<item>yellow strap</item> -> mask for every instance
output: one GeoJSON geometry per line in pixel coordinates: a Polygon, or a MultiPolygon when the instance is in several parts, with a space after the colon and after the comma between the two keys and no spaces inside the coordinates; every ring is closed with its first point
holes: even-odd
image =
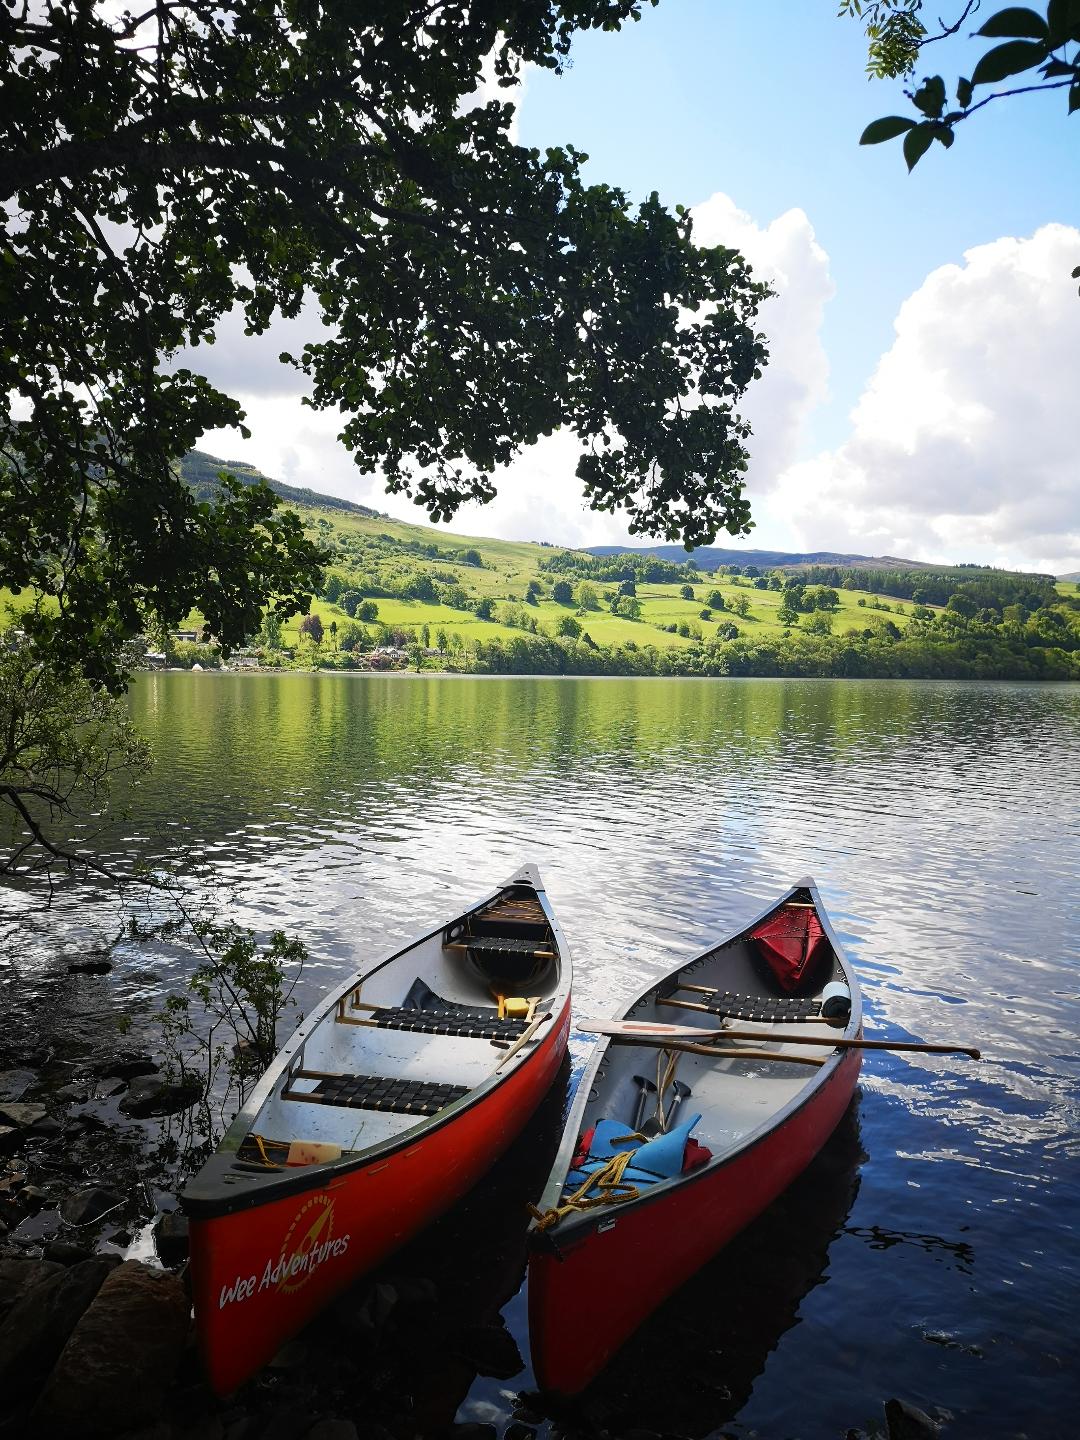
{"type": "MultiPolygon", "coordinates": [[[[628,1150],[616,1153],[603,1166],[588,1174],[582,1184],[558,1206],[543,1211],[531,1204],[527,1207],[540,1230],[544,1231],[558,1224],[565,1215],[605,1205],[617,1204],[637,1198],[639,1193],[635,1185],[622,1179],[636,1152],[628,1150]],[[594,1186],[598,1191],[597,1195],[588,1193],[594,1186]]],[[[611,1143],[624,1143],[631,1139],[644,1140],[643,1136],[634,1133],[615,1140],[611,1143]]]]}
{"type": "Polygon", "coordinates": [[[253,1132],[248,1136],[255,1144],[261,1157],[262,1162],[268,1167],[278,1169],[283,1167],[268,1156],[263,1136],[253,1132]]]}

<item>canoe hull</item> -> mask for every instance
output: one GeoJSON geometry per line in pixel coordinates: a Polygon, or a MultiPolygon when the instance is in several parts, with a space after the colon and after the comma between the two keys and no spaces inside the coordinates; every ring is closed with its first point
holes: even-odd
{"type": "Polygon", "coordinates": [[[478,1103],[369,1164],[329,1174],[320,1167],[323,1184],[222,1215],[191,1219],[191,1274],[197,1329],[206,1372],[216,1393],[228,1394],[251,1375],[331,1300],[469,1191],[515,1137],[552,1085],[567,1047],[570,1011],[568,998],[555,1024],[527,1060],[478,1103]]]}
{"type": "MultiPolygon", "coordinates": [[[[861,1051],[845,1051],[830,1075],[780,1124],[735,1152],[727,1161],[648,1203],[607,1210],[602,1222],[564,1246],[558,1228],[547,1247],[540,1241],[529,1260],[529,1320],[534,1371],[540,1388],[571,1396],[585,1387],[645,1318],[792,1183],[824,1145],[850,1104],[859,1074],[861,1051]]],[[[717,1297],[717,1303],[737,1303],[737,1297],[717,1297]]]]}

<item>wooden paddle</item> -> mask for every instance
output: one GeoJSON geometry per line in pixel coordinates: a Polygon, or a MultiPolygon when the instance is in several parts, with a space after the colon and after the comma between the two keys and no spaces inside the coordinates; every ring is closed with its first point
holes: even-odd
{"type": "Polygon", "coordinates": [[[526,1044],[530,1041],[543,1023],[552,1018],[552,1013],[550,1011],[533,1019],[521,1035],[505,1052],[494,1067],[493,1073],[497,1074],[508,1061],[526,1044]]]}
{"type": "Polygon", "coordinates": [[[670,1041],[714,1042],[718,1040],[750,1041],[821,1046],[831,1048],[850,1048],[947,1054],[962,1053],[976,1060],[981,1058],[981,1052],[974,1047],[923,1042],[910,1042],[827,1036],[729,1029],[715,1029],[626,1020],[590,1020],[578,1020],[575,1027],[581,1032],[605,1035],[615,1039],[633,1037],[663,1045],[670,1041]]]}

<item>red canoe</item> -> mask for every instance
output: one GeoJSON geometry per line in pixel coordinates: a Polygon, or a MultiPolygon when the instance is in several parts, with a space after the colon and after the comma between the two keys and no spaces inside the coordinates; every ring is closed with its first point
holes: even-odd
{"type": "Polygon", "coordinates": [[[572,965],[537,872],[528,866],[482,903],[349,978],[318,1006],[287,1042],[212,1156],[181,1197],[190,1222],[191,1265],[196,1325],[206,1369],[216,1392],[226,1395],[257,1370],[327,1302],[473,1187],[524,1125],[550,1086],[567,1047],[572,965]]]}
{"type": "Polygon", "coordinates": [[[581,1390],[652,1311],[794,1180],[824,1144],[851,1102],[859,1070],[861,1050],[835,1047],[836,1038],[856,1039],[862,1032],[858,984],[839,947],[812,881],[806,880],[746,927],[649,987],[610,1028],[624,1032],[600,1041],[579,1083],[562,1144],[530,1229],[529,1320],[534,1373],[541,1388],[570,1395],[581,1390]],[[738,1039],[712,1039],[723,1025],[738,1039]],[[656,1035],[670,1029],[666,1048],[656,1035]]]}

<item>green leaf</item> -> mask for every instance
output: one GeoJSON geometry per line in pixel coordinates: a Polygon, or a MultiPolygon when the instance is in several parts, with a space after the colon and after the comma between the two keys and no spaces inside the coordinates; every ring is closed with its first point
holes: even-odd
{"type": "Polygon", "coordinates": [[[1046,79],[1052,79],[1070,77],[1076,73],[1076,66],[1054,59],[1041,68],[1040,72],[1046,79]]]}
{"type": "Polygon", "coordinates": [[[990,17],[976,33],[986,37],[1029,37],[1035,39],[1044,39],[1048,37],[1049,29],[1046,20],[1035,11],[1024,7],[1009,7],[990,17]]]}
{"type": "Polygon", "coordinates": [[[929,147],[935,137],[935,127],[927,122],[916,126],[905,136],[903,147],[904,156],[910,173],[929,147]]]}
{"type": "Polygon", "coordinates": [[[1053,47],[1063,44],[1069,38],[1077,39],[1077,31],[1080,27],[1080,0],[1049,0],[1047,19],[1050,41],[1053,47]]]}
{"type": "Polygon", "coordinates": [[[1069,95],[1069,113],[1071,114],[1080,109],[1080,83],[1076,83],[1070,88],[1069,95]]]}
{"type": "Polygon", "coordinates": [[[935,76],[926,79],[913,96],[913,102],[919,110],[930,118],[939,118],[945,106],[945,87],[944,82],[940,76],[935,76]]]}
{"type": "Polygon", "coordinates": [[[894,138],[914,128],[915,122],[908,117],[891,116],[878,119],[867,126],[860,138],[860,145],[866,145],[877,144],[894,138]]]}
{"type": "Polygon", "coordinates": [[[940,123],[934,127],[935,137],[946,149],[950,148],[954,142],[955,137],[953,129],[950,125],[940,123]]]}
{"type": "Polygon", "coordinates": [[[971,105],[973,87],[971,81],[961,77],[958,81],[956,94],[958,103],[963,109],[967,109],[971,105]]]}
{"type": "Polygon", "coordinates": [[[1015,40],[994,48],[981,57],[972,75],[972,85],[991,84],[1035,66],[1047,58],[1047,47],[1045,43],[1039,44],[1021,40],[1015,40]]]}

